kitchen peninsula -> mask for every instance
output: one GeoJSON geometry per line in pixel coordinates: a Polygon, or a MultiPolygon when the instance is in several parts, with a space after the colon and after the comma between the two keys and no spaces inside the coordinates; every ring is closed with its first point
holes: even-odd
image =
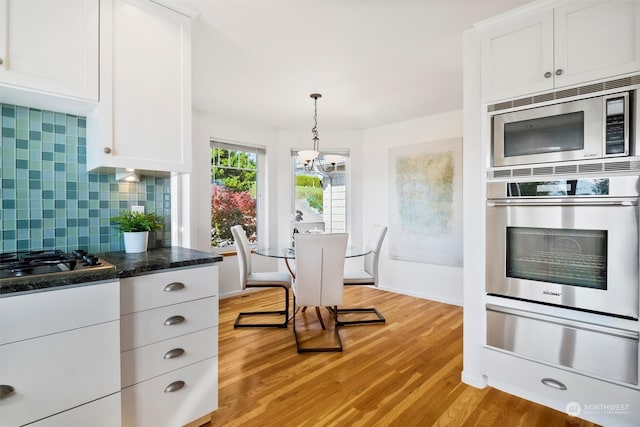
{"type": "Polygon", "coordinates": [[[209,414],[217,408],[217,380],[218,266],[223,257],[203,252],[174,247],[156,249],[140,254],[111,252],[98,255],[110,267],[99,269],[98,277],[85,272],[75,276],[85,278],[89,282],[77,283],[73,270],[52,274],[47,287],[42,287],[43,280],[28,275],[0,282],[0,382],[3,386],[3,397],[0,403],[2,425],[22,425],[33,422],[37,425],[88,425],[105,426],[184,425],[209,414]],[[65,393],[55,393],[56,386],[65,383],[65,393]],[[190,411],[177,411],[178,407],[188,406],[190,411]],[[44,358],[50,361],[46,366],[40,362],[44,358]],[[197,403],[185,405],[191,399],[197,403]]]}

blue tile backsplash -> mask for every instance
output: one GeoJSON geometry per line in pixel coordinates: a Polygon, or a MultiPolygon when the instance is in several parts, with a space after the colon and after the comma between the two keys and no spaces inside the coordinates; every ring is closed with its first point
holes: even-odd
{"type": "Polygon", "coordinates": [[[0,103],[2,121],[1,126],[0,154],[1,166],[0,252],[10,252],[18,250],[59,249],[69,252],[79,248],[94,252],[118,251],[123,249],[123,237],[111,226],[110,218],[134,205],[143,205],[147,212],[154,212],[162,216],[165,222],[164,228],[159,237],[166,245],[170,245],[170,178],[142,177],[139,183],[117,182],[114,174],[86,172],[86,118],[72,115],[0,103]]]}

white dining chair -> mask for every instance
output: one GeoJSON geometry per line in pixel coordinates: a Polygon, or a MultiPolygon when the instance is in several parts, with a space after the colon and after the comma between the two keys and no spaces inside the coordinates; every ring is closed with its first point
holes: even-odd
{"type": "Polygon", "coordinates": [[[294,303],[293,330],[298,353],[317,352],[342,351],[343,347],[338,328],[338,313],[337,308],[343,301],[343,284],[344,264],[348,237],[347,233],[322,234],[299,234],[295,237],[295,277],[293,283],[294,303]],[[304,347],[296,330],[297,307],[316,307],[316,313],[320,316],[320,307],[330,307],[334,320],[334,329],[338,345],[333,346],[317,347],[304,347]]]}
{"type": "Polygon", "coordinates": [[[289,319],[289,290],[291,287],[291,278],[290,274],[283,272],[263,272],[255,273],[252,271],[251,258],[251,251],[245,231],[241,225],[231,226],[231,230],[236,246],[240,272],[240,282],[242,290],[249,288],[266,288],[279,287],[284,289],[285,306],[285,310],[242,312],[239,313],[234,324],[234,328],[247,327],[272,327],[287,328],[289,319]],[[274,323],[244,323],[240,320],[245,317],[254,316],[269,316],[274,315],[283,316],[282,322],[274,323]]]}
{"type": "Polygon", "coordinates": [[[325,230],[325,222],[294,222],[294,227],[297,231],[299,233],[322,232],[326,231],[325,230]]]}
{"type": "MultiPolygon", "coordinates": [[[[382,225],[374,224],[370,232],[367,243],[366,248],[372,251],[364,256],[363,269],[347,270],[344,274],[344,286],[378,286],[378,266],[381,247],[387,231],[387,227],[382,225]]],[[[340,326],[364,324],[385,323],[387,319],[374,307],[367,307],[365,308],[342,308],[337,311],[344,314],[351,313],[368,313],[373,315],[363,319],[359,319],[340,322],[340,326]]]]}

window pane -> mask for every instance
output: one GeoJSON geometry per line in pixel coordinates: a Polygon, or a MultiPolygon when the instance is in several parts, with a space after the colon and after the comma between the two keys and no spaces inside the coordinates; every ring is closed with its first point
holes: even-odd
{"type": "MultiPolygon", "coordinates": [[[[295,211],[293,216],[296,223],[317,223],[306,226],[299,225],[299,229],[305,229],[324,228],[324,232],[346,232],[346,210],[347,206],[346,199],[346,185],[347,181],[346,168],[346,155],[342,154],[336,157],[340,159],[334,166],[321,161],[319,166],[316,160],[313,170],[305,170],[295,151],[291,153],[294,159],[295,170],[294,172],[295,186],[294,207],[295,211]],[[325,171],[321,170],[324,163],[325,171]]],[[[324,154],[320,153],[322,159],[324,154]]]]}
{"type": "Polygon", "coordinates": [[[230,229],[234,225],[241,224],[247,233],[250,242],[255,243],[257,236],[257,153],[249,148],[244,151],[241,146],[234,149],[213,142],[211,150],[211,243],[213,247],[224,247],[234,244],[230,229]]]}

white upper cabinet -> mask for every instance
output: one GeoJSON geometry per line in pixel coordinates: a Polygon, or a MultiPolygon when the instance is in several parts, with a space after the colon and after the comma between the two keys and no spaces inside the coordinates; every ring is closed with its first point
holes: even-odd
{"type": "Polygon", "coordinates": [[[553,9],[537,10],[525,13],[482,27],[482,85],[483,101],[490,102],[502,100],[640,71],[640,2],[632,0],[587,0],[583,1],[566,1],[555,4],[553,9]]]}
{"type": "Polygon", "coordinates": [[[30,0],[0,0],[0,83],[3,87],[3,93],[18,90],[35,91],[50,94],[94,101],[98,101],[99,0],[76,0],[54,1],[30,0]]]}
{"type": "Polygon", "coordinates": [[[186,16],[147,0],[101,0],[101,13],[100,88],[101,98],[98,107],[88,116],[87,166],[89,170],[108,168],[131,168],[142,170],[172,172],[189,172],[191,167],[191,20],[186,16]]]}

